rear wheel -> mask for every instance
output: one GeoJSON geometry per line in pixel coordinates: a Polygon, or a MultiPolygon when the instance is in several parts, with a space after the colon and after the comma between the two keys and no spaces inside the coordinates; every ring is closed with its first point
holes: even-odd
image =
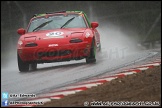
{"type": "Polygon", "coordinates": [[[89,57],[86,58],[86,63],[95,63],[96,61],[96,51],[95,44],[95,40],[93,38],[91,47],[90,51],[90,53],[89,57]]]}
{"type": "Polygon", "coordinates": [[[18,54],[17,53],[18,66],[20,72],[24,72],[29,71],[29,64],[25,62],[23,62],[18,54]]]}

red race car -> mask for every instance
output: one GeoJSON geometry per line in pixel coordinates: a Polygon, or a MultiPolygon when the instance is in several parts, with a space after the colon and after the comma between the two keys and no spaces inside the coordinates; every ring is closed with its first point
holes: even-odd
{"type": "Polygon", "coordinates": [[[37,64],[40,63],[60,62],[61,61],[80,60],[86,58],[86,63],[92,63],[96,62],[96,52],[100,51],[101,47],[100,38],[100,36],[96,28],[98,27],[98,23],[96,22],[92,22],[90,23],[86,15],[83,11],[61,11],[59,12],[48,13],[42,14],[35,14],[31,19],[29,24],[26,30],[22,28],[18,29],[17,33],[21,35],[21,36],[18,41],[17,50],[17,56],[19,71],[25,71],[34,70],[37,68],[37,64]]]}

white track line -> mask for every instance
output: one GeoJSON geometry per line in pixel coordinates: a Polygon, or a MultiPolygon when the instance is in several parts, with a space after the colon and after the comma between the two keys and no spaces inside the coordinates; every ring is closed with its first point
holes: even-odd
{"type": "Polygon", "coordinates": [[[146,70],[150,68],[148,67],[139,67],[141,68],[136,68],[140,70],[146,70]]]}
{"type": "Polygon", "coordinates": [[[136,73],[136,72],[131,71],[129,72],[124,72],[116,74],[117,75],[122,75],[120,74],[128,75],[136,73]]]}

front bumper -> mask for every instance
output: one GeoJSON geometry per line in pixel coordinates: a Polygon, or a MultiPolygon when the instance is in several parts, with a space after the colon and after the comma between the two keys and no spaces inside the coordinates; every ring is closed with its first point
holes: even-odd
{"type": "Polygon", "coordinates": [[[43,47],[39,46],[35,47],[24,47],[18,48],[18,53],[21,59],[25,62],[36,62],[38,63],[49,62],[69,60],[78,59],[86,58],[90,53],[90,49],[91,45],[87,42],[83,42],[79,43],[71,43],[67,45],[66,43],[66,45],[51,47],[43,47]]]}

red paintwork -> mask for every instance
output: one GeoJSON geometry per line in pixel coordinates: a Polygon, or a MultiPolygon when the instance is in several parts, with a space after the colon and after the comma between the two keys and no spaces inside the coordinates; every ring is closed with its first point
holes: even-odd
{"type": "Polygon", "coordinates": [[[99,22],[92,22],[91,25],[92,29],[93,29],[97,28],[99,24],[97,23],[99,22]]]}
{"type": "Polygon", "coordinates": [[[17,30],[17,33],[21,35],[25,34],[26,30],[25,32],[25,29],[21,28],[17,30]]]}
{"type": "MultiPolygon", "coordinates": [[[[92,25],[93,29],[91,27],[83,28],[67,28],[48,30],[42,30],[34,32],[26,33],[25,32],[22,28],[18,30],[19,35],[20,34],[24,34],[19,38],[19,41],[22,41],[23,44],[20,45],[19,43],[17,46],[17,50],[20,57],[24,62],[30,62],[35,61],[39,63],[39,61],[44,62],[61,60],[66,59],[70,59],[70,60],[75,58],[82,57],[84,58],[88,56],[90,52],[91,43],[93,38],[95,38],[95,43],[100,43],[100,36],[96,28],[98,25],[97,21],[90,24],[92,25]],[[72,52],[71,54],[62,56],[46,57],[38,57],[38,53],[41,52],[47,52],[58,51],[61,50],[71,50],[72,52]],[[50,38],[47,36],[45,35],[51,32],[55,32],[56,31],[62,32],[64,33],[62,38],[50,38]],[[71,38],[78,38],[82,40],[84,42],[75,43],[71,43],[69,42],[71,38]],[[26,44],[31,42],[35,43],[39,46],[29,47],[25,47],[26,44]],[[88,32],[90,34],[89,37],[86,37],[86,33],[88,32]],[[57,46],[48,46],[51,44],[55,44],[57,46]],[[84,51],[86,48],[88,52],[84,53],[84,51]]],[[[86,24],[88,24],[87,21],[86,24]]]]}

